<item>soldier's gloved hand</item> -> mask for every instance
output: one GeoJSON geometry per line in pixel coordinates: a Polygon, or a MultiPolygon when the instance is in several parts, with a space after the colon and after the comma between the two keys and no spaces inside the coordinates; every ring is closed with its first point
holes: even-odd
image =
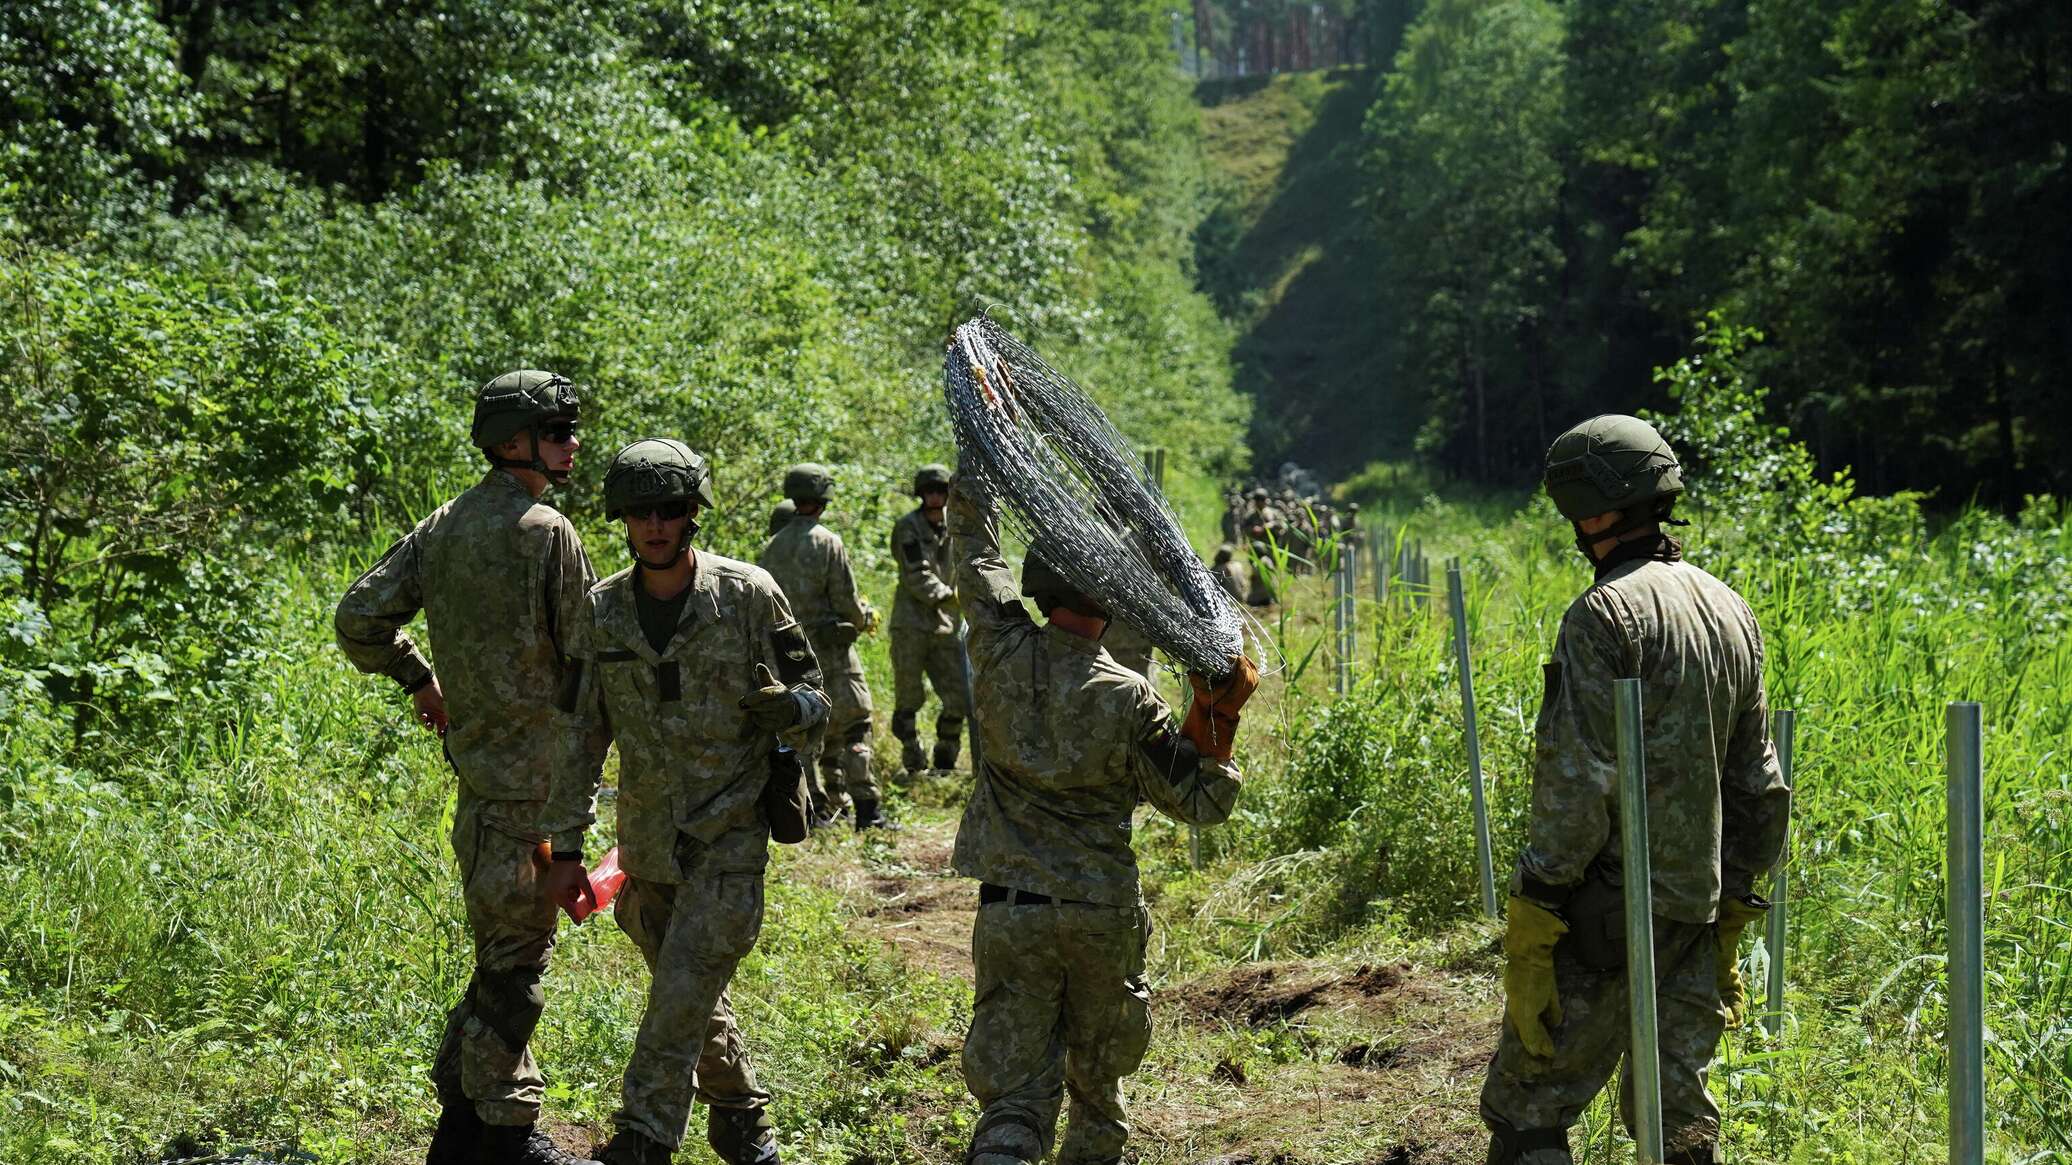
{"type": "Polygon", "coordinates": [[[790,689],[779,683],[767,665],[758,663],[756,667],[757,690],[739,700],[739,707],[748,712],[751,719],[760,730],[776,732],[792,727],[799,722],[801,711],[799,703],[790,689]]]}
{"type": "Polygon", "coordinates": [[[1740,1028],[1746,1020],[1747,992],[1745,980],[1740,971],[1738,955],[1740,940],[1748,924],[1766,914],[1769,905],[1758,898],[1751,901],[1744,899],[1728,899],[1721,902],[1718,912],[1716,982],[1726,1027],[1730,1030],[1740,1028]]]}
{"type": "Polygon", "coordinates": [[[1556,941],[1569,930],[1567,924],[1557,915],[1534,902],[1514,895],[1508,900],[1506,929],[1503,944],[1508,957],[1504,973],[1506,1022],[1514,1028],[1528,1054],[1550,1059],[1555,1051],[1549,1027],[1561,1025],[1564,1015],[1557,991],[1552,953],[1556,941]]]}
{"type": "Polygon", "coordinates": [[[867,635],[874,633],[879,625],[879,613],[869,602],[863,602],[862,607],[864,618],[862,633],[867,635]]]}
{"type": "Polygon", "coordinates": [[[1232,658],[1233,665],[1229,674],[1214,684],[1199,673],[1190,673],[1189,678],[1194,697],[1181,727],[1182,734],[1195,744],[1201,755],[1222,761],[1231,759],[1241,710],[1260,682],[1258,668],[1248,659],[1240,655],[1232,658]]]}

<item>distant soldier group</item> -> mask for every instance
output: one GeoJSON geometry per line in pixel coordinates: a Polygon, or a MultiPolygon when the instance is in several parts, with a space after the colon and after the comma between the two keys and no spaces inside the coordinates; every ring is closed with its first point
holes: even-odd
{"type": "MultiPolygon", "coordinates": [[[[481,481],[422,520],[348,589],[335,614],[339,644],[354,665],[398,683],[459,779],[452,840],[474,952],[472,979],[449,1013],[431,1073],[440,1108],[427,1165],[596,1165],[558,1148],[537,1126],[545,1083],[530,1053],[560,909],[596,906],[584,849],[609,748],[618,747],[617,833],[626,881],[613,910],[651,975],[604,1165],[666,1165],[683,1141],[694,1099],[708,1105],[707,1141],[727,1165],[776,1165],[778,1139],[726,989],[761,932],[769,842],[797,843],[847,812],[858,830],[888,826],[870,762],[871,702],[854,645],[877,621],[825,516],[836,483],[818,464],[791,468],[758,566],[696,548],[700,515],[717,502],[707,461],[680,440],[652,436],[621,448],[604,471],[604,515],[623,529],[631,566],[599,582],[568,519],[538,500],[573,471],[581,402],[567,378],[526,370],[494,378],[477,393],[471,436],[490,464],[481,481]],[[437,674],[403,629],[421,609],[440,665],[437,674]]],[[[966,1160],[976,1165],[1120,1161],[1128,1131],[1121,1086],[1148,1049],[1147,911],[1129,838],[1140,803],[1182,822],[1210,824],[1229,817],[1241,784],[1232,744],[1258,670],[1237,656],[1224,676],[1191,675],[1187,714],[1176,720],[1146,677],[1151,644],[1065,580],[1039,542],[1015,579],[999,547],[997,508],[973,475],[929,464],[913,475],[917,506],[892,527],[894,733],[905,769],[953,767],[972,715],[983,750],[951,861],[978,884],[974,1008],[962,1066],[981,1110],[966,1160]],[[941,705],[932,752],[923,749],[917,722],[930,687],[941,705]]],[[[1618,944],[1619,831],[1610,692],[1614,677],[1639,677],[1645,690],[1664,1114],[1670,1163],[1717,1162],[1719,1127],[1704,1075],[1719,1034],[1746,1010],[1736,958],[1741,931],[1769,907],[1753,889],[1778,858],[1789,797],[1768,740],[1760,632],[1741,597],[1691,564],[1665,531],[1682,484],[1674,455],[1649,426],[1630,417],[1595,417],[1551,448],[1545,484],[1598,577],[1564,616],[1538,719],[1529,840],[1510,883],[1504,1031],[1481,1098],[1493,1165],[1567,1165],[1567,1131],[1607,1081],[1625,1045],[1625,952],[1618,944]]],[[[1351,525],[1284,466],[1279,504],[1264,485],[1231,499],[1213,569],[1232,595],[1272,603],[1270,561],[1298,560],[1351,525]]]]}
{"type": "Polygon", "coordinates": [[[1316,571],[1321,548],[1334,539],[1346,540],[1357,536],[1358,505],[1353,503],[1342,510],[1322,494],[1313,475],[1291,462],[1283,465],[1273,482],[1255,482],[1245,489],[1226,491],[1221,526],[1222,540],[1211,568],[1232,596],[1256,607],[1276,603],[1275,580],[1280,574],[1307,575],[1316,571]],[[1249,564],[1236,560],[1239,545],[1249,551],[1249,564]]]}

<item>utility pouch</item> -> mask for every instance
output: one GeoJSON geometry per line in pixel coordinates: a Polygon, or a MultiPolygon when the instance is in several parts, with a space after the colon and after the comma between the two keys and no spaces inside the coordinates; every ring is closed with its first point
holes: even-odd
{"type": "Polygon", "coordinates": [[[800,844],[809,836],[810,805],[804,765],[795,750],[780,747],[769,754],[769,773],[760,800],[773,839],[782,844],[800,844]]]}
{"type": "Polygon", "coordinates": [[[1556,942],[1557,958],[1564,955],[1586,969],[1596,971],[1616,971],[1625,968],[1627,955],[1623,887],[1598,876],[1591,876],[1575,891],[1561,911],[1570,930],[1556,942]]]}

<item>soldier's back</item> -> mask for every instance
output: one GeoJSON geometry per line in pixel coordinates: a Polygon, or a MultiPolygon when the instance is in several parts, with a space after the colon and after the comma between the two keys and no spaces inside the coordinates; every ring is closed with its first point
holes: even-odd
{"type": "Polygon", "coordinates": [[[1132,766],[1140,734],[1165,711],[1145,677],[1122,668],[1096,643],[1052,626],[1038,627],[1031,621],[1015,633],[987,643],[988,658],[975,662],[975,686],[986,765],[976,781],[959,830],[953,861],[959,871],[989,882],[1069,900],[1132,906],[1142,901],[1130,832],[1138,797],[1132,766]]]}
{"type": "MultiPolygon", "coordinates": [[[[464,778],[481,795],[497,799],[532,799],[545,794],[544,735],[550,726],[563,666],[555,615],[557,538],[576,538],[564,515],[538,501],[511,475],[496,471],[423,520],[416,529],[426,623],[451,721],[445,747],[464,778]],[[538,751],[536,761],[520,755],[538,751]]],[[[588,579],[566,579],[567,585],[582,586],[588,579]]]]}

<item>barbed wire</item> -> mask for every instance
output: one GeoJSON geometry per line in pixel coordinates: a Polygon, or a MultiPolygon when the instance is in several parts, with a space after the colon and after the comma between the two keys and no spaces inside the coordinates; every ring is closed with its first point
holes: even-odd
{"type": "Polygon", "coordinates": [[[1247,619],[1192,549],[1160,488],[1152,481],[1130,444],[1081,388],[984,315],[957,327],[945,351],[944,392],[959,446],[986,492],[1002,503],[1003,517],[1064,578],[1188,668],[1213,677],[1228,672],[1230,657],[1244,651],[1247,619]]]}

